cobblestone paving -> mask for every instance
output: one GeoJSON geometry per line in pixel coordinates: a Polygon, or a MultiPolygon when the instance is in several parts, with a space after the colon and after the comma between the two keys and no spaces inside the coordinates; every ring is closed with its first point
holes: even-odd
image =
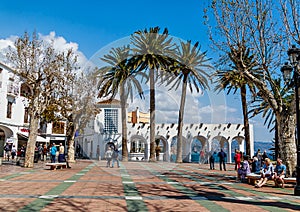
{"type": "Polygon", "coordinates": [[[49,170],[42,161],[36,164],[34,168],[30,169],[4,163],[0,168],[0,211],[97,211],[216,211],[252,211],[300,211],[300,197],[294,196],[292,187],[282,189],[275,188],[271,182],[265,187],[259,189],[247,184],[235,182],[235,172],[232,165],[228,165],[228,171],[209,170],[207,165],[192,164],[188,163],[178,164],[162,162],[151,163],[147,162],[131,162],[121,163],[121,168],[106,168],[105,161],[79,160],[69,169],[49,170]]]}

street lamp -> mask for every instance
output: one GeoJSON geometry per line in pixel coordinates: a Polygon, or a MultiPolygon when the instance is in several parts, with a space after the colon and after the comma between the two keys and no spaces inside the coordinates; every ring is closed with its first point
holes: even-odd
{"type": "Polygon", "coordinates": [[[300,135],[300,124],[299,97],[299,87],[300,57],[300,49],[298,48],[294,45],[291,46],[293,47],[289,49],[287,53],[288,53],[289,58],[291,66],[287,62],[281,69],[286,84],[290,79],[291,78],[291,74],[293,71],[293,77],[295,93],[296,114],[296,140],[297,156],[296,177],[296,185],[294,189],[294,195],[296,196],[300,196],[300,141],[299,143],[300,135]]]}

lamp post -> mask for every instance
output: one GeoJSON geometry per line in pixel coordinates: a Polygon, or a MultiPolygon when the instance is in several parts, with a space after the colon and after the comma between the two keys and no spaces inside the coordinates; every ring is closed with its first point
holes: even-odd
{"type": "Polygon", "coordinates": [[[299,97],[299,87],[300,57],[300,49],[294,45],[287,51],[289,58],[290,62],[290,66],[287,62],[281,69],[285,82],[289,81],[291,77],[291,73],[293,72],[293,77],[295,93],[296,114],[296,140],[297,156],[296,177],[296,185],[294,189],[294,195],[296,196],[300,196],[300,141],[299,143],[300,135],[300,124],[299,97]]]}

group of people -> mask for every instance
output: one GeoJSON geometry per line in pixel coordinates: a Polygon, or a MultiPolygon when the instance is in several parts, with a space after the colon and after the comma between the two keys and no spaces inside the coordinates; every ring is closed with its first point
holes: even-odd
{"type": "MultiPolygon", "coordinates": [[[[234,160],[235,162],[235,169],[237,172],[237,182],[245,182],[248,174],[253,173],[261,175],[260,179],[254,187],[259,188],[266,184],[267,180],[274,180],[276,187],[280,187],[284,188],[284,178],[286,175],[286,166],[282,162],[282,161],[279,157],[276,162],[276,166],[274,167],[271,161],[268,157],[265,150],[262,154],[259,148],[254,157],[250,158],[249,156],[245,155],[239,150],[235,150],[234,160]]],[[[222,172],[222,169],[226,171],[226,159],[227,155],[222,149],[218,153],[214,151],[209,158],[210,169],[215,169],[214,163],[217,157],[219,157],[220,169],[222,172]]]]}
{"type": "Polygon", "coordinates": [[[16,158],[17,154],[17,148],[15,147],[16,146],[9,143],[6,143],[5,147],[4,145],[4,150],[5,154],[4,157],[8,160],[6,161],[10,161],[10,159],[14,160],[16,158]]]}
{"type": "Polygon", "coordinates": [[[260,188],[267,183],[268,180],[274,180],[275,184],[276,188],[277,187],[281,186],[281,188],[284,188],[284,178],[286,174],[286,166],[283,164],[281,159],[279,158],[278,157],[275,169],[269,158],[266,158],[263,166],[261,172],[261,177],[257,184],[255,186],[256,188],[260,188]]]}
{"type": "Polygon", "coordinates": [[[212,153],[209,158],[210,169],[212,170],[215,169],[215,164],[214,166],[217,157],[219,157],[219,162],[221,172],[223,167],[224,171],[226,171],[226,159],[227,155],[223,150],[222,148],[221,151],[219,153],[215,152],[212,153]]]}
{"type": "Polygon", "coordinates": [[[117,162],[118,169],[120,167],[119,158],[119,152],[117,148],[113,146],[108,146],[106,151],[105,154],[105,158],[107,162],[107,163],[106,167],[110,167],[112,168],[114,167],[114,163],[117,162]]]}
{"type": "Polygon", "coordinates": [[[284,178],[286,175],[286,167],[282,162],[281,158],[277,158],[276,164],[275,168],[273,165],[271,161],[267,156],[266,153],[262,154],[261,154],[259,148],[255,156],[251,159],[246,155],[244,155],[240,152],[236,150],[235,157],[235,170],[237,170],[237,181],[241,181],[244,182],[246,178],[246,176],[250,174],[250,173],[259,174],[262,176],[255,186],[257,188],[259,188],[266,184],[268,180],[274,180],[275,184],[276,187],[280,186],[280,187],[284,188],[284,178]],[[242,158],[244,160],[241,162],[242,158]]]}

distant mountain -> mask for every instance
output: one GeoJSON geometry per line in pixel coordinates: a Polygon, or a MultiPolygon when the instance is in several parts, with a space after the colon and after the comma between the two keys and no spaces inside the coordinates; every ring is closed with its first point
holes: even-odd
{"type": "Polygon", "coordinates": [[[254,141],[254,153],[256,153],[259,148],[262,153],[266,150],[267,154],[268,155],[270,159],[274,160],[273,156],[273,152],[270,149],[274,147],[274,143],[271,141],[254,141]]]}
{"type": "Polygon", "coordinates": [[[264,152],[266,149],[267,153],[271,153],[272,151],[271,152],[270,148],[274,147],[274,143],[271,141],[254,141],[254,149],[255,153],[259,148],[261,152],[264,152]]]}

